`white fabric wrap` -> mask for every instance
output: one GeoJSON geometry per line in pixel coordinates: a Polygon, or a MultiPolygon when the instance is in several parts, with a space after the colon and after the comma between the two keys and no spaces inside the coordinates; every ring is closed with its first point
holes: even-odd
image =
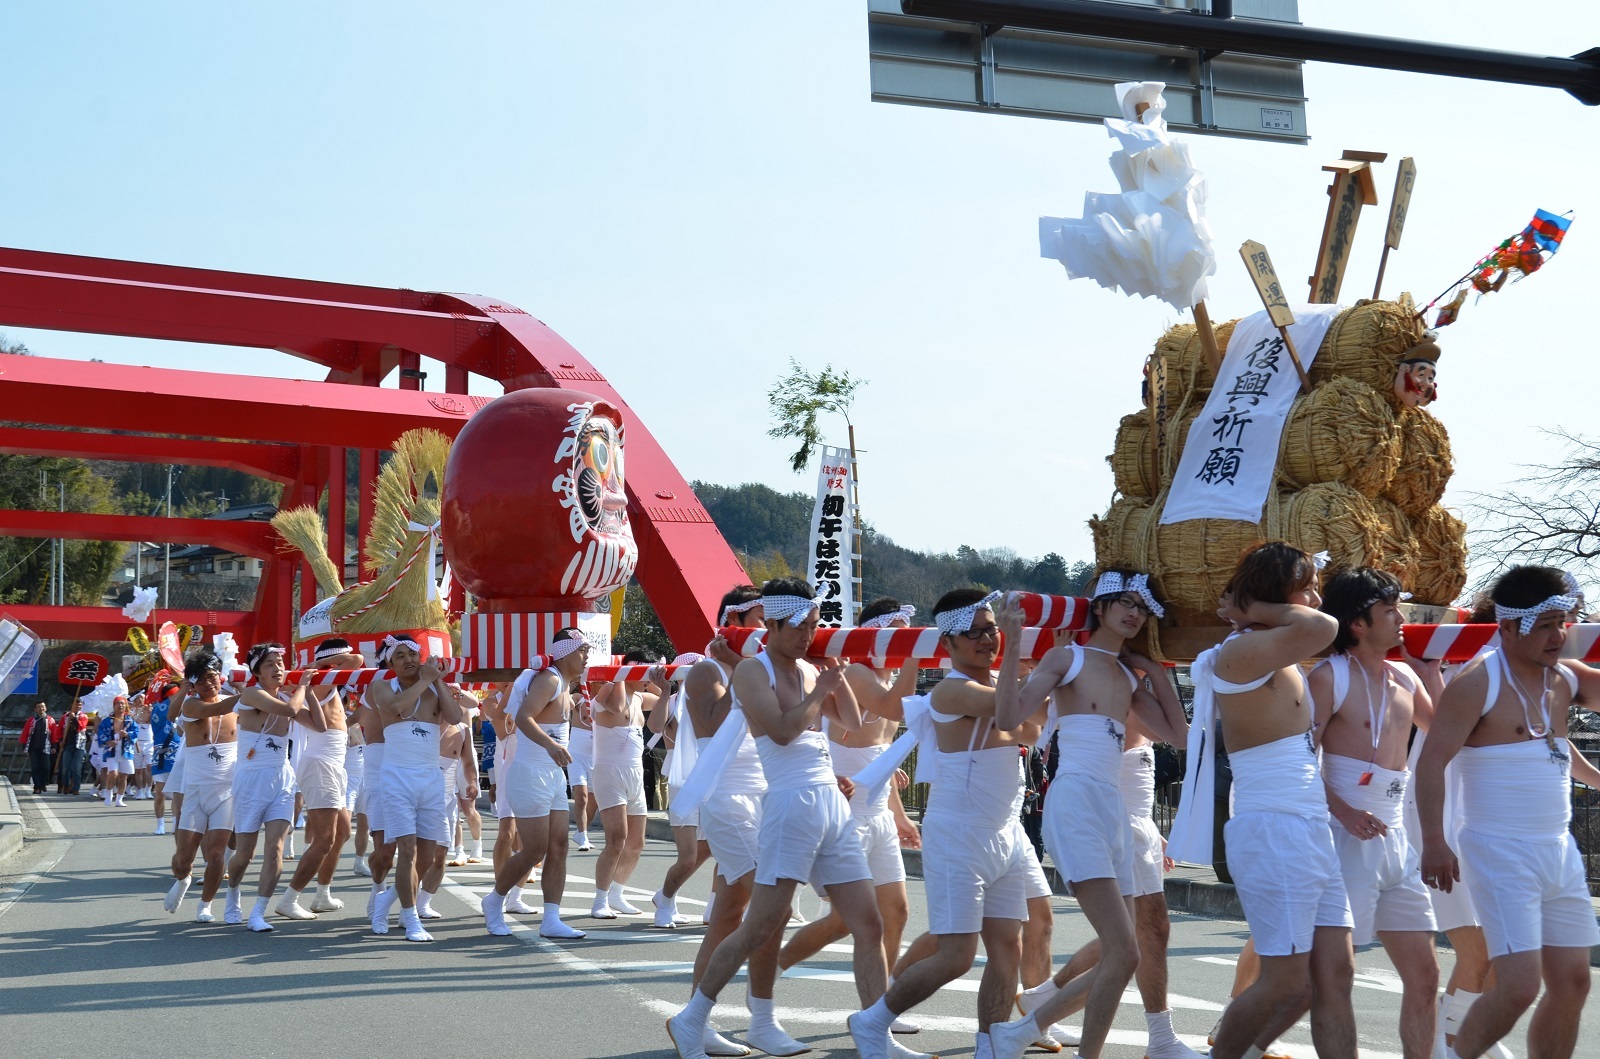
{"type": "Polygon", "coordinates": [[[1214,670],[1221,646],[1202,652],[1191,667],[1191,678],[1194,684],[1193,717],[1189,732],[1181,803],[1170,830],[1166,852],[1174,861],[1209,866],[1213,861],[1215,793],[1214,743],[1217,716],[1214,683],[1214,670]]]}
{"type": "Polygon", "coordinates": [[[865,790],[868,801],[878,798],[881,790],[892,778],[894,773],[916,747],[923,747],[921,760],[933,760],[928,755],[937,751],[936,734],[930,712],[929,695],[905,696],[903,703],[906,730],[876,759],[853,778],[858,790],[865,790]]]}

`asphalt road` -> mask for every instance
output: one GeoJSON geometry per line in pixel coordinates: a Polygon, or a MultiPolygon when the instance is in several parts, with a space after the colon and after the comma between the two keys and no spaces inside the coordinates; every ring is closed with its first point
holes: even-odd
{"type": "MultiPolygon", "coordinates": [[[[385,937],[371,935],[362,916],[368,885],[348,872],[348,852],[335,888],[347,907],[306,924],[277,920],[273,934],[192,922],[193,896],[176,917],[162,911],[173,839],[153,836],[149,802],[116,811],[89,799],[19,794],[29,832],[27,845],[0,865],[0,1057],[16,1059],[85,1055],[172,1057],[214,1055],[237,1059],[274,1056],[401,1057],[532,1055],[557,1059],[672,1056],[662,1021],[685,1001],[700,927],[654,932],[647,916],[601,923],[587,918],[595,853],[574,853],[563,916],[590,933],[584,941],[558,945],[538,937],[536,918],[505,939],[485,934],[476,900],[492,883],[485,865],[452,870],[437,906],[447,917],[430,924],[435,944],[408,944],[397,929],[385,937]]],[[[1245,924],[1176,914],[1170,951],[1172,1007],[1179,1036],[1200,1047],[1227,999],[1245,924]]],[[[821,1054],[854,1055],[843,1021],[856,1004],[847,941],[786,974],[776,993],[780,1020],[821,1054]]],[[[1355,1000],[1362,1055],[1372,1059],[1398,1057],[1399,982],[1379,948],[1358,953],[1355,1000]]],[[[906,1043],[952,1058],[972,1055],[977,968],[914,1012],[925,1031],[906,1043]]],[[[1105,1059],[1136,1059],[1143,1055],[1144,1021],[1136,992],[1127,993],[1105,1059]]],[[[673,855],[664,843],[650,841],[628,891],[646,908],[673,855]]],[[[1090,936],[1086,922],[1069,898],[1056,898],[1055,950],[1059,962],[1090,936]]],[[[732,1037],[746,1024],[738,981],[724,995],[713,1019],[732,1037]]],[[[709,888],[709,866],[687,885],[679,907],[697,912],[709,888]]],[[[1304,1022],[1279,1042],[1295,1058],[1315,1055],[1304,1022]]],[[[926,925],[920,880],[911,880],[911,938],[926,925]]],[[[1586,1027],[1575,1054],[1600,1056],[1600,1032],[1586,1027]]],[[[813,914],[817,895],[801,890],[801,911],[813,914]]],[[[1511,1040],[1513,1052],[1524,1055],[1523,1024],[1511,1040]]],[[[1440,950],[1442,978],[1449,975],[1450,952],[1440,950]]]]}

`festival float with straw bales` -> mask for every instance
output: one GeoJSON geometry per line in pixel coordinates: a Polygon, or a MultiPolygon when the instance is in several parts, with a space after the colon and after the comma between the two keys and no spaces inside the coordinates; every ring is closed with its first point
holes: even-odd
{"type": "Polygon", "coordinates": [[[1206,305],[1207,279],[1218,267],[1204,213],[1205,183],[1182,140],[1167,134],[1160,83],[1116,85],[1122,117],[1104,122],[1120,146],[1110,160],[1121,191],[1086,194],[1082,218],[1040,218],[1041,255],[1062,262],[1070,278],[1088,278],[1128,294],[1159,298],[1194,317],[1162,334],[1144,363],[1143,406],[1122,418],[1108,457],[1116,490],[1108,509],[1090,522],[1098,568],[1128,567],[1150,573],[1168,613],[1147,644],[1154,657],[1187,658],[1220,638],[1218,600],[1241,552],[1256,542],[1278,538],[1319,556],[1326,576],[1348,567],[1373,566],[1394,574],[1411,597],[1409,621],[1455,621],[1454,605],[1468,583],[1466,524],[1442,504],[1454,466],[1446,427],[1429,408],[1437,395],[1438,329],[1454,322],[1468,293],[1498,291],[1510,277],[1528,275],[1556,252],[1569,221],[1541,210],[1525,230],[1505,241],[1431,302],[1419,308],[1409,293],[1390,300],[1379,296],[1390,252],[1399,247],[1417,170],[1412,158],[1400,160],[1373,296],[1344,307],[1338,300],[1362,208],[1379,202],[1373,170],[1387,155],[1353,150],[1323,168],[1332,173],[1327,216],[1306,303],[1291,306],[1265,246],[1247,240],[1239,251],[1264,307],[1261,312],[1213,325],[1206,305]],[[1426,314],[1439,309],[1431,330],[1426,314]]]}

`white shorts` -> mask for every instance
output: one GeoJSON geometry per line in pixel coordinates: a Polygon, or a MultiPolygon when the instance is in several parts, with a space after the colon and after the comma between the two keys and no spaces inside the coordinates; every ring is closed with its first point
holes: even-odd
{"type": "Polygon", "coordinates": [[[234,794],[233,828],[237,834],[254,834],[270,821],[292,821],[294,794],[290,781],[292,774],[287,767],[275,768],[236,768],[233,782],[234,794]]]}
{"type": "Polygon", "coordinates": [[[503,783],[497,793],[497,800],[503,796],[508,804],[511,815],[522,820],[546,817],[555,812],[567,812],[569,808],[566,774],[562,767],[548,760],[530,764],[519,759],[507,767],[503,783]]]}
{"type": "Polygon", "coordinates": [[[342,758],[338,760],[327,760],[311,758],[302,758],[296,774],[298,788],[303,798],[305,810],[336,809],[343,810],[347,808],[349,784],[342,758]]]}
{"type": "Polygon", "coordinates": [[[1280,812],[1250,811],[1236,816],[1225,824],[1226,857],[1259,954],[1263,956],[1282,956],[1310,951],[1316,927],[1353,927],[1353,920],[1327,821],[1280,812]]]}
{"type": "Polygon", "coordinates": [[[573,787],[583,786],[587,787],[591,786],[591,772],[593,765],[593,738],[590,730],[573,727],[569,729],[569,742],[568,749],[572,759],[566,768],[569,785],[573,787]]]}
{"type": "Polygon", "coordinates": [[[669,824],[672,828],[687,827],[699,827],[700,814],[698,808],[692,813],[682,814],[674,807],[677,800],[677,788],[669,785],[668,790],[668,804],[667,809],[669,824]]]}
{"type": "Polygon", "coordinates": [[[1002,828],[941,818],[943,814],[931,813],[923,821],[923,868],[930,934],[979,934],[985,919],[1027,920],[1031,845],[1017,820],[1002,828]]]}
{"type": "Polygon", "coordinates": [[[215,830],[233,831],[233,791],[231,783],[193,784],[193,789],[184,791],[185,797],[178,829],[200,834],[215,830]]]}
{"type": "Polygon", "coordinates": [[[782,878],[810,883],[819,894],[828,886],[871,879],[871,873],[848,804],[834,781],[795,789],[769,790],[764,798],[756,878],[757,884],[772,885],[782,878]]]}
{"type": "Polygon", "coordinates": [[[347,767],[346,774],[346,795],[345,808],[353,814],[364,812],[361,795],[364,789],[362,770],[358,769],[352,774],[347,767]]]}
{"type": "Polygon", "coordinates": [[[1131,818],[1133,897],[1140,897],[1164,893],[1164,848],[1160,834],[1153,819],[1147,816],[1131,818]]]}
{"type": "Polygon", "coordinates": [[[1047,791],[1042,824],[1045,846],[1057,868],[1068,881],[1073,883],[1102,878],[1116,879],[1124,897],[1134,893],[1132,832],[1119,784],[1063,772],[1052,782],[1047,791]]]}
{"type": "Polygon", "coordinates": [[[108,765],[114,771],[118,774],[132,776],[135,771],[135,761],[131,758],[118,756],[113,762],[108,765]]]}
{"type": "Polygon", "coordinates": [[[644,816],[647,812],[644,790],[644,770],[642,764],[620,765],[607,763],[594,765],[591,774],[591,790],[595,797],[598,810],[603,811],[608,808],[620,805],[626,806],[628,816],[644,816]]]}
{"type": "Polygon", "coordinates": [[[905,882],[906,876],[900,842],[894,816],[888,808],[870,816],[853,816],[874,886],[905,882]]]}
{"type": "Polygon", "coordinates": [[[1023,850],[1027,863],[1027,877],[1025,885],[1025,898],[1030,901],[1039,898],[1049,898],[1052,894],[1052,888],[1048,879],[1043,870],[1042,865],[1031,841],[1024,841],[1023,850]]]}
{"type": "Polygon", "coordinates": [[[763,795],[713,793],[703,801],[699,814],[701,835],[708,844],[717,866],[717,874],[731,884],[754,872],[759,858],[763,795]]]}
{"type": "Polygon", "coordinates": [[[1391,825],[1386,835],[1363,840],[1351,834],[1336,820],[1330,820],[1330,830],[1339,860],[1354,925],[1353,942],[1358,946],[1373,943],[1378,932],[1403,931],[1425,931],[1432,936],[1437,926],[1428,887],[1421,881],[1419,852],[1411,846],[1402,827],[1391,825]]]}
{"type": "Polygon", "coordinates": [[[145,769],[150,767],[154,758],[154,748],[135,743],[133,762],[135,770],[145,769]]]}
{"type": "Polygon", "coordinates": [[[1464,825],[1457,835],[1463,879],[1468,879],[1486,938],[1489,957],[1550,947],[1590,947],[1600,943],[1600,931],[1587,887],[1584,860],[1571,833],[1554,840],[1528,841],[1481,834],[1464,825]]]}
{"type": "Polygon", "coordinates": [[[446,842],[444,779],[437,767],[405,768],[389,768],[386,764],[382,771],[381,798],[385,840],[389,842],[401,837],[414,836],[421,841],[446,842]]]}
{"type": "Polygon", "coordinates": [[[175,754],[175,758],[171,769],[165,778],[164,791],[168,794],[185,794],[185,787],[186,759],[182,754],[175,754]]]}

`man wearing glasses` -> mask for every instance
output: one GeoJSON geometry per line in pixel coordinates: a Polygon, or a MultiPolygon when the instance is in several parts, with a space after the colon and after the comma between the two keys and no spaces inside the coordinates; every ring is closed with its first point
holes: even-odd
{"type": "MultiPolygon", "coordinates": [[[[1139,632],[1148,617],[1165,613],[1149,588],[1147,576],[1127,569],[1103,572],[1093,591],[1087,644],[1052,648],[1023,687],[1018,688],[1021,609],[1005,608],[999,617],[1006,641],[996,688],[995,725],[1012,728],[1049,703],[1049,719],[1058,726],[1059,767],[1045,802],[1043,830],[1048,850],[1096,932],[1102,950],[1097,971],[1087,996],[1080,1056],[1098,1058],[1124,992],[1140,960],[1133,908],[1135,839],[1120,784],[1129,711],[1158,741],[1183,742],[1186,723],[1174,686],[1159,665],[1128,650],[1127,641],[1139,632]]],[[[1070,992],[1054,991],[1025,1018],[989,1027],[995,1059],[1015,1059],[1074,1003],[1070,992]]]]}

